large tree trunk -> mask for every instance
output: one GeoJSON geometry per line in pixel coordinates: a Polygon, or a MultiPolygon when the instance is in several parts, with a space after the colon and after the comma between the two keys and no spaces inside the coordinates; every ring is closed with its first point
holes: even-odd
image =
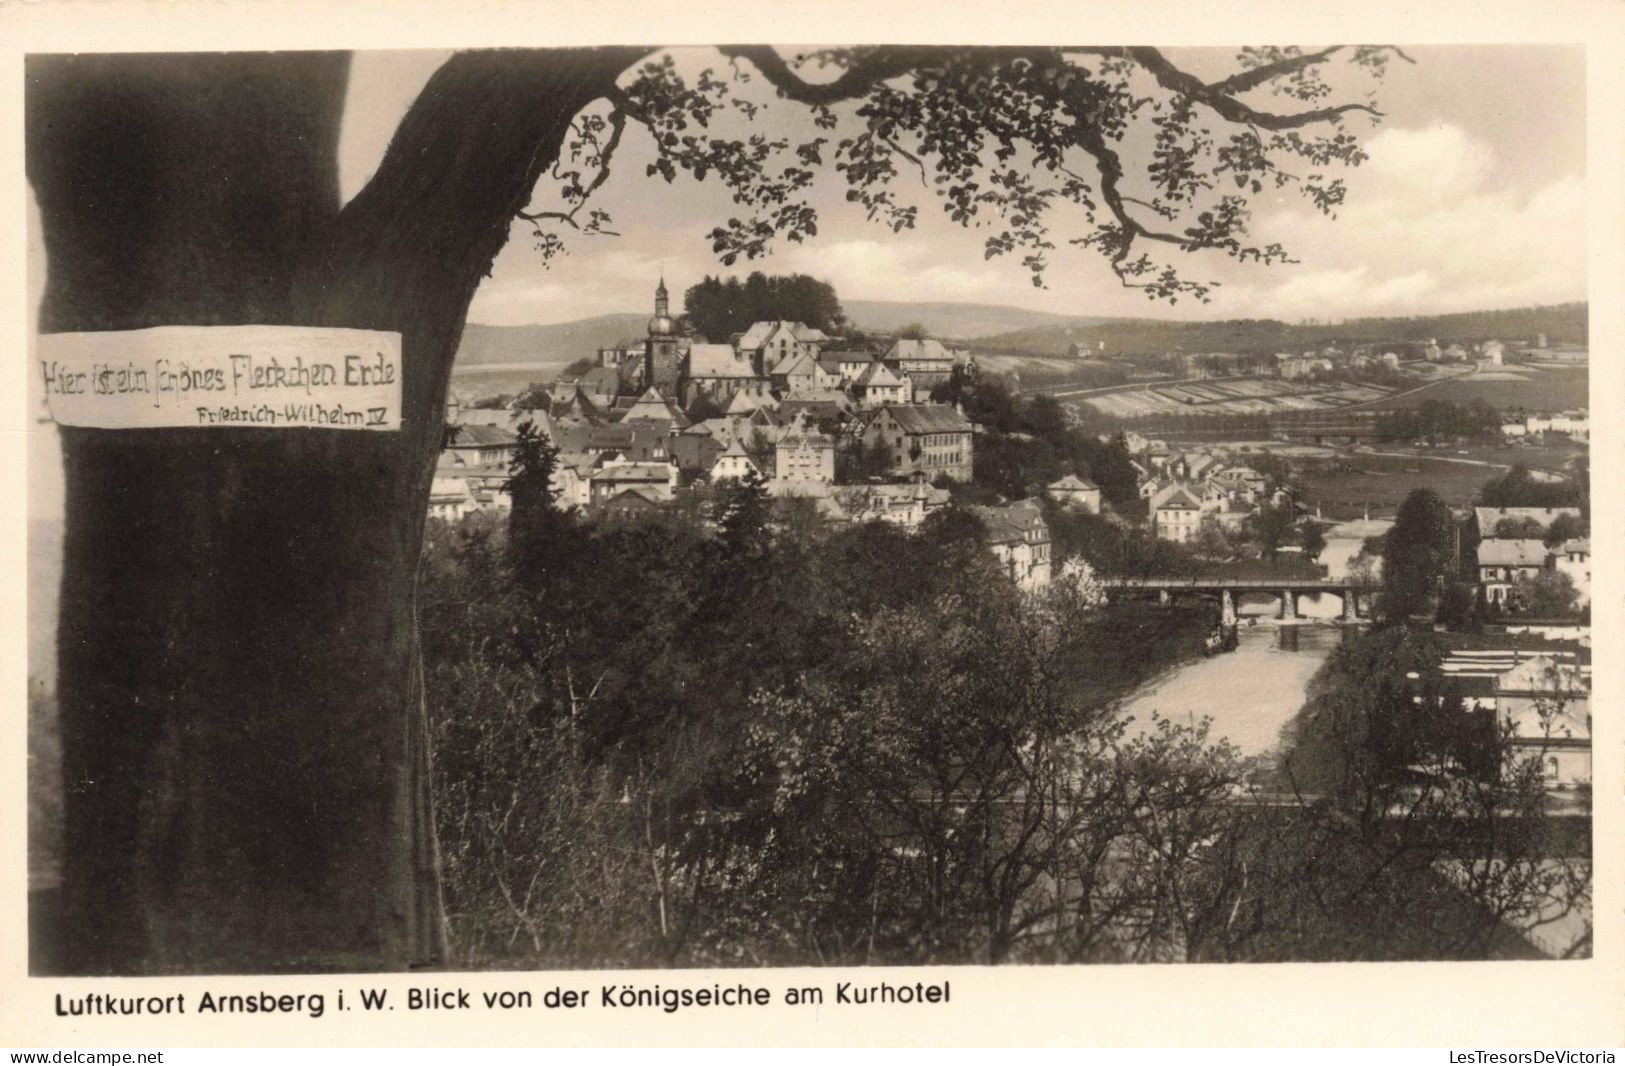
{"type": "Polygon", "coordinates": [[[41,332],[249,323],[343,326],[403,334],[402,430],[384,433],[264,429],[62,430],[68,493],[58,670],[66,810],[62,932],[65,970],[78,973],[394,969],[443,961],[445,942],[435,866],[414,599],[416,571],[450,368],[471,297],[577,110],[606,91],[634,52],[474,53],[453,58],[425,87],[368,188],[340,212],[335,159],[348,59],[326,53],[32,58],[27,69],[27,169],[42,211],[48,268],[41,332]]]}

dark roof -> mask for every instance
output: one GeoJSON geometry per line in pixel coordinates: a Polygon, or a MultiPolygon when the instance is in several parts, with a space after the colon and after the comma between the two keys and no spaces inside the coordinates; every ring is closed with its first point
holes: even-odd
{"type": "Polygon", "coordinates": [[[971,432],[972,426],[955,407],[939,404],[926,405],[895,405],[884,407],[880,411],[889,413],[903,431],[911,435],[930,433],[971,432]]]}
{"type": "Polygon", "coordinates": [[[657,451],[664,452],[667,436],[665,424],[652,422],[624,422],[606,425],[578,425],[557,427],[555,431],[555,442],[562,452],[618,451],[635,460],[647,458],[657,451]]]}
{"type": "Polygon", "coordinates": [[[678,434],[669,441],[668,446],[671,455],[681,469],[690,470],[709,470],[716,458],[725,448],[708,434],[678,434]]]}
{"type": "Polygon", "coordinates": [[[478,447],[490,447],[516,444],[518,438],[514,432],[502,426],[479,424],[460,424],[454,427],[454,438],[449,447],[457,448],[478,447]]]}
{"type": "Polygon", "coordinates": [[[1042,527],[1047,537],[1048,529],[1040,509],[1033,501],[1023,500],[1003,507],[983,506],[973,506],[968,509],[983,522],[986,532],[986,539],[989,544],[1007,543],[1024,541],[1029,530],[1042,527]]]}

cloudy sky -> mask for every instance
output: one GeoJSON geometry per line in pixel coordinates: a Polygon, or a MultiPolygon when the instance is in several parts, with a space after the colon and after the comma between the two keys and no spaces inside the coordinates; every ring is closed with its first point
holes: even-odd
{"type": "MultiPolygon", "coordinates": [[[[1319,318],[1437,312],[1585,299],[1585,135],[1583,51],[1561,46],[1407,47],[1416,64],[1393,63],[1377,93],[1383,121],[1354,117],[1349,128],[1365,138],[1370,160],[1347,174],[1350,196],[1335,221],[1320,217],[1296,194],[1256,198],[1252,231],[1262,241],[1280,240],[1301,262],[1265,268],[1238,265],[1213,252],[1188,262],[1188,275],[1222,282],[1210,304],[1169,307],[1122,289],[1098,256],[1064,248],[1056,253],[1047,289],[1035,289],[1016,263],[982,259],[983,235],[955,226],[925,197],[917,230],[894,237],[842,200],[844,185],[833,175],[818,184],[811,200],[820,210],[820,235],[805,245],[781,245],[769,259],[731,269],[808,273],[830,281],[844,299],[986,302],[1075,315],[1319,318]]],[[[623,236],[573,240],[567,256],[544,266],[527,226],[519,225],[474,302],[470,320],[497,324],[546,323],[643,308],[662,268],[676,293],[708,273],[728,272],[711,255],[705,232],[737,211],[720,185],[681,177],[672,186],[643,176],[651,148],[635,123],[596,202],[612,213],[623,236]]],[[[445,54],[397,51],[357,55],[341,151],[346,196],[365,184],[401,115],[445,54]]],[[[804,110],[781,102],[760,124],[793,137],[812,134],[804,110]]],[[[1207,77],[1225,72],[1233,52],[1181,50],[1174,57],[1207,77]]],[[[693,70],[721,61],[713,52],[683,49],[679,65],[693,70]]],[[[1056,213],[1051,223],[1056,237],[1072,236],[1056,213]]],[[[1344,98],[1359,99],[1367,86],[1362,80],[1344,98]]]]}

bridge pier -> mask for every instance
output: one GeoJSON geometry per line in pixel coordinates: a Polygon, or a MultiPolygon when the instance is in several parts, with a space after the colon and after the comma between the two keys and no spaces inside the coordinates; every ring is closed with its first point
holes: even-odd
{"type": "Polygon", "coordinates": [[[1283,620],[1293,620],[1297,618],[1296,590],[1288,588],[1280,591],[1281,603],[1279,618],[1283,620]]]}
{"type": "Polygon", "coordinates": [[[1160,606],[1167,607],[1171,601],[1171,595],[1168,589],[1163,588],[1158,590],[1158,601],[1160,606]]]}
{"type": "Polygon", "coordinates": [[[1354,623],[1359,619],[1358,608],[1358,594],[1352,587],[1343,592],[1343,609],[1342,618],[1345,623],[1354,623]]]}
{"type": "Polygon", "coordinates": [[[1226,627],[1234,626],[1237,622],[1237,618],[1234,595],[1230,589],[1226,588],[1221,590],[1221,624],[1226,627]]]}

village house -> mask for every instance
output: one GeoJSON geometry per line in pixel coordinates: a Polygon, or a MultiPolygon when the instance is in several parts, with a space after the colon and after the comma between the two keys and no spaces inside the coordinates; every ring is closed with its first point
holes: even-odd
{"type": "Polygon", "coordinates": [[[556,459],[549,485],[555,494],[555,503],[561,509],[586,509],[591,502],[591,478],[601,461],[599,455],[577,452],[561,452],[556,459]]]}
{"type": "Polygon", "coordinates": [[[835,442],[826,436],[808,428],[804,421],[799,420],[774,444],[774,478],[780,480],[802,482],[833,482],[835,475],[835,442]]]}
{"type": "Polygon", "coordinates": [[[756,375],[765,377],[773,367],[779,366],[789,355],[805,354],[816,360],[819,356],[823,345],[830,341],[827,335],[802,323],[778,320],[756,322],[740,336],[735,346],[741,356],[751,364],[756,375]]]}
{"type": "Polygon", "coordinates": [[[901,338],[896,341],[882,358],[884,362],[893,367],[912,381],[917,392],[928,392],[937,385],[946,383],[951,379],[954,367],[965,365],[968,359],[967,354],[949,349],[938,340],[901,338]]]}
{"type": "Polygon", "coordinates": [[[1575,522],[1581,520],[1583,512],[1577,507],[1538,508],[1534,507],[1475,507],[1473,512],[1475,524],[1480,537],[1485,538],[1495,537],[1502,522],[1517,524],[1532,523],[1542,531],[1548,530],[1558,518],[1566,516],[1575,522]]]}
{"type": "Polygon", "coordinates": [[[590,482],[589,505],[601,505],[628,490],[633,490],[653,502],[666,502],[673,498],[677,477],[677,468],[669,462],[638,462],[615,458],[606,462],[591,474],[590,482]]]}
{"type": "Polygon", "coordinates": [[[1584,607],[1589,604],[1590,582],[1590,551],[1588,538],[1574,538],[1564,542],[1550,554],[1549,561],[1553,569],[1568,576],[1573,584],[1577,594],[1575,606],[1584,607]]]}
{"type": "Polygon", "coordinates": [[[582,453],[606,457],[619,456],[631,461],[667,461],[669,457],[669,434],[666,427],[657,422],[638,421],[596,425],[588,423],[556,426],[552,442],[564,453],[582,453]]]}
{"type": "Polygon", "coordinates": [[[642,423],[663,428],[668,432],[677,432],[687,428],[690,424],[689,420],[670,399],[651,388],[644,391],[621,415],[618,421],[623,424],[642,423]]]}
{"type": "Polygon", "coordinates": [[[910,404],[914,397],[913,383],[907,377],[894,371],[883,362],[872,362],[851,385],[851,389],[860,407],[871,408],[891,404],[910,404]]]}
{"type": "Polygon", "coordinates": [[[839,386],[849,385],[857,380],[875,361],[872,354],[863,350],[843,350],[828,353],[819,358],[818,362],[825,369],[826,375],[832,372],[837,376],[839,386]]]}
{"type": "Polygon", "coordinates": [[[1155,536],[1159,539],[1180,543],[1189,543],[1196,535],[1203,513],[1201,501],[1183,485],[1174,483],[1163,498],[1154,502],[1151,508],[1152,525],[1155,536]]]}
{"type": "Polygon", "coordinates": [[[1487,603],[1505,606],[1511,589],[1518,581],[1535,578],[1546,566],[1547,553],[1544,543],[1538,539],[1491,538],[1480,541],[1477,551],[1479,583],[1487,603]]]}
{"type": "Polygon", "coordinates": [[[1494,696],[1497,720],[1510,728],[1513,757],[1523,760],[1538,760],[1543,779],[1550,787],[1567,788],[1591,783],[1591,718],[1589,708],[1590,683],[1588,674],[1581,666],[1542,655],[1527,659],[1495,679],[1494,696]]]}
{"type": "Polygon", "coordinates": [[[685,406],[691,405],[698,397],[704,396],[716,403],[726,403],[737,392],[765,384],[765,380],[758,375],[749,358],[730,345],[722,344],[695,343],[689,347],[687,365],[682,381],[682,398],[685,406]]]}
{"type": "Polygon", "coordinates": [[[507,466],[518,446],[517,433],[501,426],[464,423],[451,427],[444,450],[446,457],[466,466],[507,466]]]}
{"type": "Polygon", "coordinates": [[[870,417],[862,432],[862,438],[866,446],[882,445],[891,453],[893,473],[902,474],[922,473],[930,480],[941,474],[955,481],[970,481],[972,474],[972,426],[954,406],[931,404],[916,404],[884,406],[870,417]]]}
{"type": "Polygon", "coordinates": [[[714,483],[726,479],[743,479],[753,470],[760,476],[761,471],[747,452],[742,441],[736,437],[732,440],[724,451],[719,454],[709,470],[709,477],[714,483]]]}
{"type": "Polygon", "coordinates": [[[951,498],[949,491],[923,483],[905,484],[853,485],[834,486],[831,494],[843,513],[853,522],[884,521],[910,531],[918,530],[928,516],[947,506],[951,498]]]}
{"type": "Polygon", "coordinates": [[[1036,500],[1027,499],[1002,507],[973,506],[969,510],[982,522],[985,529],[985,543],[1017,586],[1025,590],[1032,590],[1048,585],[1051,578],[1051,541],[1048,527],[1042,516],[1042,509],[1036,500]]]}
{"type": "Polygon", "coordinates": [[[816,391],[819,387],[820,374],[817,360],[802,351],[786,357],[770,371],[770,386],[782,395],[793,395],[816,391]]]}
{"type": "Polygon", "coordinates": [[[1219,470],[1211,475],[1214,480],[1230,489],[1249,504],[1256,504],[1267,489],[1268,481],[1265,475],[1250,466],[1231,466],[1219,470]]]}
{"type": "Polygon", "coordinates": [[[1099,514],[1101,507],[1101,490],[1093,482],[1069,473],[1046,487],[1046,494],[1062,506],[1092,514],[1099,514]]]}
{"type": "Polygon", "coordinates": [[[478,507],[465,479],[457,477],[434,477],[431,484],[428,511],[431,518],[454,522],[476,511],[478,507]]]}

